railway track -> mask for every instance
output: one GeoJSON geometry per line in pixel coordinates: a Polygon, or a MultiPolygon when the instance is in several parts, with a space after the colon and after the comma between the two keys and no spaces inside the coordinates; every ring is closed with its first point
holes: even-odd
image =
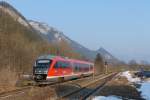
{"type": "Polygon", "coordinates": [[[77,80],[72,80],[61,82],[48,82],[36,83],[32,83],[28,86],[24,87],[14,90],[1,93],[0,94],[0,100],[13,100],[11,99],[15,96],[17,96],[27,93],[27,91],[28,91],[32,88],[36,87],[37,86],[47,86],[54,87],[58,85],[66,84],[71,83],[69,84],[83,80],[86,80],[91,78],[93,77],[84,77],[86,78],[75,79],[77,80]]]}
{"type": "Polygon", "coordinates": [[[19,89],[14,90],[1,93],[0,94],[0,100],[4,100],[7,99],[11,100],[11,98],[12,96],[21,94],[25,93],[25,91],[30,89],[32,87],[30,86],[26,86],[28,87],[24,87],[19,89]]]}
{"type": "Polygon", "coordinates": [[[105,86],[105,84],[113,78],[116,74],[117,73],[112,73],[114,74],[110,74],[106,76],[96,79],[93,81],[86,84],[80,88],[65,95],[58,98],[58,100],[61,100],[59,99],[64,100],[68,99],[71,100],[86,100],[88,98],[94,93],[98,90],[105,86]]]}
{"type": "MultiPolygon", "coordinates": [[[[32,88],[36,88],[37,86],[41,86],[50,87],[54,88],[61,85],[74,84],[79,83],[79,82],[83,84],[84,83],[86,82],[84,81],[89,81],[98,79],[106,75],[101,75],[99,76],[95,76],[94,79],[91,75],[91,77],[87,77],[74,80],[72,80],[61,82],[54,82],[56,83],[52,82],[54,83],[48,82],[50,83],[45,83],[39,84],[41,83],[36,84],[32,83],[34,84],[30,84],[30,86],[28,86],[18,89],[14,90],[1,93],[0,94],[0,100],[17,100],[15,98],[19,97],[23,96],[22,97],[26,94],[27,94],[30,89],[32,88]]],[[[62,98],[61,96],[61,99],[64,98],[68,97],[67,96],[63,96],[62,98]]]]}

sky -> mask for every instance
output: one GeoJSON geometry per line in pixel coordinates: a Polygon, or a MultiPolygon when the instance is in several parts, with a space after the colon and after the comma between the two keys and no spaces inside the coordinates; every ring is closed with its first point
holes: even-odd
{"type": "Polygon", "coordinates": [[[118,58],[123,60],[128,61],[132,59],[139,60],[145,60],[150,61],[150,24],[150,0],[3,0],[11,4],[28,19],[37,21],[44,22],[58,29],[58,30],[63,31],[65,35],[76,41],[86,47],[92,50],[98,50],[101,46],[118,58]]]}

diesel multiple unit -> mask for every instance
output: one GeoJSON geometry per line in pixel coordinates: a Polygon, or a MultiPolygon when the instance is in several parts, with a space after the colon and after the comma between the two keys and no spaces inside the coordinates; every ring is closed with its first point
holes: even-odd
{"type": "Polygon", "coordinates": [[[43,81],[52,80],[50,81],[65,80],[75,78],[79,78],[79,77],[92,75],[94,72],[94,64],[90,62],[78,60],[65,58],[66,57],[55,56],[49,55],[45,55],[47,56],[41,56],[37,59],[33,68],[33,72],[34,80],[39,81],[43,81]]]}

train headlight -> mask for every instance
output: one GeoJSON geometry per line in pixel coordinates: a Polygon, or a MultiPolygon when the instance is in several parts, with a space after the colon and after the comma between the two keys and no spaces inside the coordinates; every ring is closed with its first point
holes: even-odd
{"type": "Polygon", "coordinates": [[[43,78],[43,76],[41,75],[37,75],[36,78],[37,79],[39,80],[43,78]]]}

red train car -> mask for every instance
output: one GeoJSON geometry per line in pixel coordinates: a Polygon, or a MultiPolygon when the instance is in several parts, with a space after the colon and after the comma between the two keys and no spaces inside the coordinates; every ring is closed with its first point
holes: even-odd
{"type": "Polygon", "coordinates": [[[36,81],[44,81],[51,80],[49,81],[65,80],[74,78],[78,78],[82,76],[88,76],[93,74],[94,72],[94,64],[90,62],[77,60],[73,59],[69,59],[64,57],[48,55],[44,56],[42,56],[37,59],[33,68],[33,72],[34,78],[36,81]]]}

